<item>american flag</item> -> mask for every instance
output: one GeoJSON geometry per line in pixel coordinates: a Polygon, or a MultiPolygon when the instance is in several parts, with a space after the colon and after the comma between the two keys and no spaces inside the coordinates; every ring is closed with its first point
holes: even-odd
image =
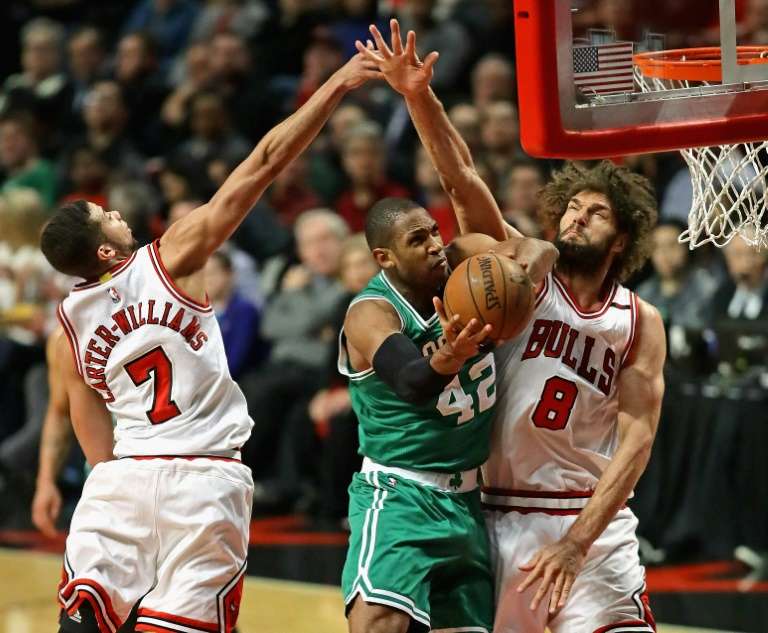
{"type": "Polygon", "coordinates": [[[633,76],[633,42],[622,41],[596,45],[574,45],[573,50],[573,57],[575,85],[585,94],[604,94],[618,92],[632,91],[634,87],[633,76]]]}

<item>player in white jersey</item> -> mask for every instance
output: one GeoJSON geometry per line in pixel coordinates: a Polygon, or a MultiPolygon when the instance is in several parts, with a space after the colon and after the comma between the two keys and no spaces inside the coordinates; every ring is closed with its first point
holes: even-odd
{"type": "MultiPolygon", "coordinates": [[[[656,629],[644,593],[644,571],[638,560],[635,517],[625,504],[648,461],[660,413],[666,345],[663,324],[657,310],[620,285],[647,257],[650,231],[656,219],[655,201],[648,181],[606,161],[591,169],[568,165],[545,189],[541,201],[561,255],[555,271],[539,286],[535,313],[526,331],[498,350],[500,400],[490,458],[483,470],[488,523],[497,576],[496,633],[567,633],[648,632],[656,629]]],[[[474,168],[469,151],[429,86],[435,52],[421,62],[416,55],[412,32],[404,49],[394,22],[392,51],[383,49],[380,34],[372,28],[378,52],[360,52],[375,61],[389,83],[405,97],[411,117],[453,203],[462,232],[479,231],[493,237],[477,247],[487,249],[517,232],[505,223],[496,202],[474,168]]]]}
{"type": "Polygon", "coordinates": [[[297,112],[270,131],[227,179],[210,201],[172,225],[158,241],[139,249],[120,214],[81,200],[61,207],[42,231],[41,248],[52,265],[63,273],[84,278],[61,304],[58,315],[67,336],[60,341],[57,358],[69,357],[62,371],[74,431],[93,469],[71,522],[58,597],[62,607],[59,631],[116,633],[134,606],[138,605],[137,631],[230,633],[237,618],[247,551],[252,485],[249,469],[239,462],[239,452],[252,427],[243,395],[229,375],[221,333],[204,290],[202,270],[209,256],[230,236],[277,174],[300,154],[314,138],[345,93],[380,74],[358,54],[332,76],[297,112]]]}

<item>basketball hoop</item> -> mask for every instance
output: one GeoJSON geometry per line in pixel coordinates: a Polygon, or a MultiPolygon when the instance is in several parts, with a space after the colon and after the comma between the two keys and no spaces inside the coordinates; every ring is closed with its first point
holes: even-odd
{"type": "MultiPolygon", "coordinates": [[[[679,150],[689,168],[693,192],[692,204],[689,214],[689,228],[680,235],[679,240],[688,243],[691,250],[708,242],[722,248],[737,235],[756,248],[768,248],[768,180],[768,141],[683,149],[679,150]]],[[[708,47],[648,52],[633,55],[635,80],[645,93],[692,88],[720,83],[722,75],[721,51],[720,47],[708,47]]],[[[739,66],[768,63],[768,46],[740,46],[735,50],[739,66]]]]}

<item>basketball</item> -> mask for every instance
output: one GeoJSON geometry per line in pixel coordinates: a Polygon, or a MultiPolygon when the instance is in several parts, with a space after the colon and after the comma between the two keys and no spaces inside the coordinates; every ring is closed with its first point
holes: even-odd
{"type": "Polygon", "coordinates": [[[489,324],[493,326],[490,337],[496,340],[503,340],[515,337],[525,328],[532,315],[535,303],[535,295],[533,286],[527,274],[519,264],[510,258],[492,253],[485,253],[470,257],[457,266],[446,283],[443,300],[446,315],[450,318],[455,314],[459,315],[462,328],[473,318],[477,318],[482,325],[489,324]]]}

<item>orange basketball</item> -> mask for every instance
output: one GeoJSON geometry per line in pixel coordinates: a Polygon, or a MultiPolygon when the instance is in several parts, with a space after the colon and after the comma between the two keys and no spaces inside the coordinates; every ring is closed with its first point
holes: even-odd
{"type": "Polygon", "coordinates": [[[486,253],[470,257],[457,266],[446,283],[443,299],[446,314],[450,318],[455,314],[459,315],[462,326],[467,324],[474,317],[484,325],[490,323],[493,327],[490,337],[496,340],[513,338],[519,334],[527,325],[532,315],[535,303],[535,295],[533,286],[527,274],[519,264],[510,258],[492,253],[486,253]]]}

